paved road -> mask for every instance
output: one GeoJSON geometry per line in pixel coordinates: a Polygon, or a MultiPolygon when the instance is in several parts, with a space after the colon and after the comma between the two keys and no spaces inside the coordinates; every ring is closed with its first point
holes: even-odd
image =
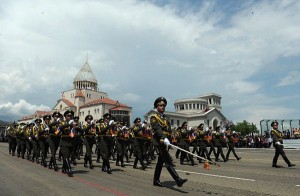
{"type": "MultiPolygon", "coordinates": [[[[133,168],[129,165],[124,168],[118,167],[112,164],[113,174],[111,175],[101,172],[101,163],[95,163],[96,167],[92,170],[83,167],[83,163],[82,159],[74,169],[74,177],[69,177],[61,173],[50,170],[39,165],[20,158],[14,157],[8,154],[7,143],[0,143],[0,196],[24,196],[41,195],[45,196],[52,195],[70,195],[74,196],[81,195],[118,195],[116,196],[137,195],[149,196],[158,195],[171,195],[175,196],[180,195],[231,195],[289,195],[294,196],[299,194],[300,188],[300,149],[286,149],[286,153],[290,160],[298,166],[289,169],[280,157],[278,162],[286,167],[279,169],[271,167],[271,161],[274,154],[274,149],[237,149],[238,154],[243,158],[239,161],[232,159],[225,163],[220,163],[221,167],[211,165],[210,170],[205,170],[202,164],[196,166],[180,165],[176,159],[177,165],[176,169],[182,178],[187,178],[188,182],[182,187],[178,188],[165,168],[164,167],[161,177],[162,183],[168,187],[161,188],[152,186],[154,168],[149,168],[145,171],[133,168]]],[[[175,152],[172,149],[173,158],[175,152]]],[[[156,167],[153,162],[152,167],[156,167]]]]}

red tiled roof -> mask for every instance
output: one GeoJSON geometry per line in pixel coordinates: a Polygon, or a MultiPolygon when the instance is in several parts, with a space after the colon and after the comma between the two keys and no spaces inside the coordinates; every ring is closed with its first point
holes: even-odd
{"type": "Polygon", "coordinates": [[[61,101],[62,101],[68,105],[70,107],[74,106],[73,107],[75,106],[73,103],[66,99],[61,99],[61,101]]]}
{"type": "Polygon", "coordinates": [[[95,105],[100,104],[107,104],[119,106],[124,107],[130,107],[126,105],[114,100],[108,98],[104,98],[102,99],[98,99],[85,104],[79,108],[95,105]]]}
{"type": "Polygon", "coordinates": [[[77,90],[76,93],[75,97],[85,97],[82,91],[81,90],[77,90]]]}
{"type": "Polygon", "coordinates": [[[114,111],[118,111],[125,110],[126,107],[116,106],[118,107],[111,108],[110,110],[114,111]]]}

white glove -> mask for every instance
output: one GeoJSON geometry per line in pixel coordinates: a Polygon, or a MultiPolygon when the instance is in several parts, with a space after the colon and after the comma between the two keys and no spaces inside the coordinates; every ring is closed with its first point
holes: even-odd
{"type": "Polygon", "coordinates": [[[114,124],[114,120],[110,120],[109,123],[110,126],[113,122],[114,124]]]}
{"type": "Polygon", "coordinates": [[[164,143],[166,146],[170,145],[170,140],[169,142],[168,138],[166,138],[164,139],[164,143]]]}
{"type": "Polygon", "coordinates": [[[279,141],[274,144],[281,145],[282,145],[279,141]]]}
{"type": "Polygon", "coordinates": [[[144,123],[142,123],[142,127],[145,127],[147,125],[144,123]]]}
{"type": "Polygon", "coordinates": [[[74,120],[70,120],[69,123],[70,125],[74,123],[74,120]]]}
{"type": "Polygon", "coordinates": [[[31,142],[32,138],[31,137],[28,138],[31,142]]]}
{"type": "Polygon", "coordinates": [[[49,131],[49,130],[48,126],[46,129],[45,127],[45,131],[49,131]]]}

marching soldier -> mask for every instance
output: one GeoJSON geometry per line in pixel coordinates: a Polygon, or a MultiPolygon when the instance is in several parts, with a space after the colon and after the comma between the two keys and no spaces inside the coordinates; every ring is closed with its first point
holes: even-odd
{"type": "Polygon", "coordinates": [[[221,128],[219,125],[217,128],[216,126],[216,130],[215,134],[213,134],[214,139],[215,143],[215,145],[217,148],[216,159],[214,160],[219,161],[220,161],[219,156],[220,154],[221,156],[222,157],[224,162],[226,162],[226,159],[224,154],[223,151],[222,145],[223,135],[220,131],[220,127],[221,128]]]}
{"type": "Polygon", "coordinates": [[[17,133],[17,137],[19,141],[19,145],[17,150],[18,156],[19,157],[21,156],[23,160],[25,158],[26,146],[26,141],[27,139],[25,133],[26,135],[26,127],[27,127],[25,123],[21,123],[19,127],[18,128],[17,133]]]}
{"type": "Polygon", "coordinates": [[[141,120],[138,116],[134,121],[134,125],[132,128],[132,130],[134,134],[134,151],[135,159],[133,167],[135,169],[139,168],[137,166],[138,161],[139,161],[141,165],[143,170],[147,169],[146,168],[146,166],[144,163],[144,153],[143,151],[145,143],[146,140],[143,137],[143,128],[141,124],[141,120]]]}
{"type": "Polygon", "coordinates": [[[93,146],[96,142],[95,138],[96,136],[96,126],[94,122],[91,120],[93,120],[93,116],[91,115],[87,115],[85,118],[85,120],[87,124],[83,125],[84,139],[84,141],[83,142],[86,148],[86,150],[84,160],[84,167],[87,167],[87,162],[89,162],[89,165],[90,169],[93,169],[94,166],[92,162],[92,150],[93,146]]]}
{"type": "Polygon", "coordinates": [[[73,139],[75,130],[74,129],[74,122],[73,118],[74,116],[74,112],[71,110],[67,110],[64,114],[65,120],[61,122],[58,128],[57,132],[60,133],[61,136],[60,141],[60,147],[62,155],[63,161],[62,173],[64,173],[68,174],[69,178],[73,176],[73,172],[71,168],[70,159],[70,157],[72,150],[74,140],[73,139]]]}
{"type": "Polygon", "coordinates": [[[16,133],[17,125],[15,124],[11,125],[7,128],[7,136],[9,144],[9,154],[12,154],[10,155],[15,156],[16,146],[17,142],[16,144],[16,133]]]}
{"type": "Polygon", "coordinates": [[[41,165],[45,167],[47,167],[47,160],[46,162],[47,157],[48,147],[48,143],[46,142],[48,137],[49,132],[49,128],[48,126],[50,119],[47,118],[49,118],[46,114],[43,119],[44,121],[43,125],[41,122],[43,121],[40,119],[36,119],[35,121],[36,125],[34,126],[38,127],[38,138],[41,155],[41,165]],[[45,120],[46,118],[46,122],[45,120]]]}
{"type": "Polygon", "coordinates": [[[168,138],[169,136],[171,140],[171,126],[169,120],[164,114],[166,105],[167,105],[167,101],[164,97],[160,97],[155,100],[154,105],[155,110],[156,108],[156,112],[155,114],[151,116],[150,121],[151,119],[151,125],[153,132],[154,136],[153,134],[155,144],[158,148],[159,154],[155,170],[153,184],[155,186],[163,187],[164,186],[160,181],[160,177],[162,168],[164,163],[165,163],[167,169],[170,174],[176,182],[178,187],[180,187],[188,180],[186,179],[181,179],[177,173],[172,165],[172,159],[168,151],[167,152],[167,148],[170,143],[170,142],[168,138]]]}
{"type": "Polygon", "coordinates": [[[117,133],[117,142],[116,146],[117,150],[117,156],[116,165],[118,166],[125,167],[124,161],[124,157],[126,149],[126,141],[128,137],[128,131],[126,126],[121,126],[124,124],[122,123],[118,126],[117,133]],[[120,164],[121,162],[121,166],[120,164]]]}
{"type": "MultiPolygon", "coordinates": [[[[197,131],[197,138],[198,142],[197,146],[199,147],[198,155],[202,157],[204,157],[210,161],[211,161],[211,159],[208,153],[207,146],[206,142],[205,141],[206,134],[204,130],[204,124],[202,123],[198,126],[197,131]]],[[[202,159],[199,159],[199,163],[203,162],[202,161],[202,159]]]]}
{"type": "MultiPolygon", "coordinates": [[[[182,137],[180,143],[180,145],[184,150],[189,151],[189,136],[191,132],[191,130],[187,130],[187,122],[183,122],[180,130],[181,136],[182,137]]],[[[195,164],[194,160],[192,156],[193,155],[187,155],[187,153],[185,152],[181,152],[180,160],[180,164],[183,164],[184,160],[187,159],[190,161],[191,161],[191,165],[194,166],[195,164]]]]}
{"type": "Polygon", "coordinates": [[[231,150],[233,154],[237,160],[240,160],[241,158],[240,156],[239,158],[235,151],[234,146],[235,148],[235,143],[237,142],[238,138],[238,134],[235,132],[231,132],[231,131],[229,128],[226,132],[226,136],[228,140],[228,151],[226,155],[226,161],[228,161],[231,150]]]}
{"type": "Polygon", "coordinates": [[[210,147],[209,154],[208,152],[209,158],[212,152],[213,152],[214,156],[215,156],[215,160],[217,159],[217,155],[215,149],[215,138],[213,137],[214,133],[212,127],[209,127],[207,131],[206,137],[206,141],[209,147],[210,147]]]}
{"type": "MultiPolygon", "coordinates": [[[[58,171],[58,167],[56,161],[56,153],[58,149],[59,145],[60,137],[56,132],[58,128],[60,123],[60,119],[62,116],[60,112],[55,111],[52,115],[53,119],[53,121],[48,125],[49,129],[49,135],[47,141],[50,148],[51,153],[51,157],[48,165],[49,169],[54,169],[54,171],[58,171]]],[[[51,115],[50,118],[51,120],[51,115]]]]}
{"type": "Polygon", "coordinates": [[[71,163],[76,166],[77,164],[76,159],[80,160],[80,154],[82,149],[82,145],[83,141],[82,142],[83,134],[84,134],[81,126],[79,122],[79,116],[76,116],[73,118],[74,122],[73,126],[75,133],[74,138],[73,147],[71,155],[71,163]]]}
{"type": "Polygon", "coordinates": [[[34,123],[29,123],[25,133],[26,139],[26,144],[27,156],[27,160],[30,160],[33,146],[32,145],[32,140],[31,136],[33,132],[33,129],[34,123]]]}
{"type": "Polygon", "coordinates": [[[112,174],[112,171],[110,165],[109,159],[111,155],[112,150],[111,149],[113,146],[113,139],[112,137],[114,136],[112,132],[114,124],[114,120],[112,120],[112,118],[111,114],[107,113],[103,116],[104,121],[100,124],[100,128],[99,133],[101,136],[101,141],[100,146],[102,157],[103,162],[102,166],[102,170],[103,172],[107,172],[108,174],[112,174]]]}
{"type": "Polygon", "coordinates": [[[279,168],[283,167],[284,166],[277,165],[277,161],[280,154],[284,160],[288,165],[288,167],[292,167],[297,165],[293,164],[292,164],[286,156],[286,155],[283,149],[283,136],[282,132],[279,131],[278,127],[278,123],[277,121],[273,121],[271,124],[272,128],[271,132],[271,136],[273,140],[273,145],[275,149],[275,155],[274,155],[272,167],[279,168]]]}

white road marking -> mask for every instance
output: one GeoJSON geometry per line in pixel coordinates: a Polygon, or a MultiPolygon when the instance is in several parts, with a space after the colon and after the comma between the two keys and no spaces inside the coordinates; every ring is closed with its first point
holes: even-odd
{"type": "Polygon", "coordinates": [[[176,171],[184,173],[188,173],[193,174],[202,175],[214,177],[225,178],[239,180],[250,181],[254,182],[256,180],[251,179],[241,178],[226,176],[225,176],[210,174],[201,173],[188,171],[178,170],[176,170],[176,171]]]}
{"type": "Polygon", "coordinates": [[[294,186],[300,187],[300,185],[296,185],[294,186]]]}

